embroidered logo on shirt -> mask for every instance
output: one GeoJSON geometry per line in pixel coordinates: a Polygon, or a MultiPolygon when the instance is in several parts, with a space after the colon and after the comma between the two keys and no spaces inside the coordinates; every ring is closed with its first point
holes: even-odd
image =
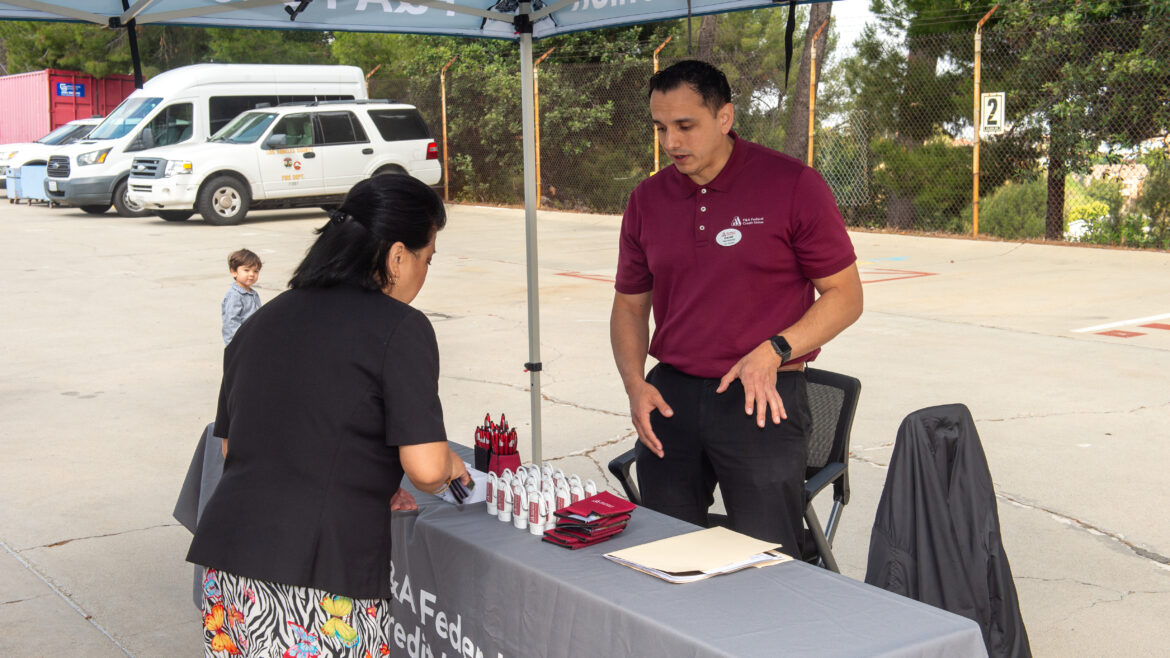
{"type": "Polygon", "coordinates": [[[737,215],[731,220],[731,226],[736,227],[750,225],[759,225],[764,223],[764,217],[742,218],[737,215]]]}
{"type": "Polygon", "coordinates": [[[717,244],[726,247],[735,245],[741,240],[742,234],[738,229],[730,228],[722,231],[717,234],[716,239],[717,244]]]}

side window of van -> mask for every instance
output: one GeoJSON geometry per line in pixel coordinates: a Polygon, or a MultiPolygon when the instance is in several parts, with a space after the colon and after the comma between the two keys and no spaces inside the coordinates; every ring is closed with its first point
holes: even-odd
{"type": "Polygon", "coordinates": [[[179,143],[192,137],[193,103],[177,103],[164,108],[159,112],[142,128],[134,142],[128,147],[126,151],[136,151],[179,143]]]}
{"type": "Polygon", "coordinates": [[[313,122],[310,114],[290,114],[283,117],[275,126],[265,144],[265,148],[287,148],[309,146],[314,145],[313,122]]]}
{"type": "Polygon", "coordinates": [[[430,133],[424,121],[418,111],[413,109],[375,109],[367,111],[383,139],[387,141],[413,140],[430,139],[430,133]]]}
{"type": "Polygon", "coordinates": [[[209,99],[209,135],[214,135],[236,116],[246,111],[263,107],[276,107],[281,101],[281,97],[273,95],[243,95],[239,96],[214,96],[209,99]]]}
{"type": "Polygon", "coordinates": [[[318,112],[317,117],[321,130],[322,144],[338,144],[365,143],[369,141],[367,135],[355,116],[350,112],[344,111],[336,112],[318,112]]]}

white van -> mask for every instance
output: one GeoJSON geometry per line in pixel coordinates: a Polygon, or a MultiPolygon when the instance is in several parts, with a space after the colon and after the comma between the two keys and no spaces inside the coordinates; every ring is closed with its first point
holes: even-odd
{"type": "Polygon", "coordinates": [[[124,100],[85,140],[54,152],[49,160],[45,188],[49,199],[96,215],[106,212],[112,204],[120,216],[135,217],[151,213],[126,198],[127,180],[135,153],[148,149],[178,143],[196,144],[204,142],[242,112],[259,107],[272,106],[290,102],[367,99],[365,81],[360,68],[348,66],[304,65],[199,64],[160,73],[124,100]]]}

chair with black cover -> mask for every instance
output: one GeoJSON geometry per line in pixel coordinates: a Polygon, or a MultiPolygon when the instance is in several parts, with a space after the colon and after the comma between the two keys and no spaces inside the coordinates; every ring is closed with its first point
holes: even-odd
{"type": "MultiPolygon", "coordinates": [[[[851,430],[861,388],[860,381],[853,377],[809,367],[806,371],[810,409],[812,414],[812,429],[808,447],[805,486],[804,517],[808,534],[816,551],[804,558],[835,572],[839,572],[832,550],[833,539],[838,526],[842,509],[849,502],[848,459],[851,430]],[[833,502],[826,524],[822,526],[811,501],[831,484],[833,491],[833,502]]],[[[641,505],[641,496],[636,484],[633,469],[635,462],[635,450],[630,450],[610,461],[609,470],[618,480],[630,501],[641,505]]],[[[708,523],[713,526],[725,524],[726,516],[711,514],[708,523]]]]}

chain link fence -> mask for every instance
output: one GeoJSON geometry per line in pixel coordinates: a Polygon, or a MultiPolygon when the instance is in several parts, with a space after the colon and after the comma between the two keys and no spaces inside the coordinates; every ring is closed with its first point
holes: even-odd
{"type": "MultiPolygon", "coordinates": [[[[981,91],[1005,93],[993,133],[981,139],[978,235],[1010,239],[1051,239],[1170,249],[1170,25],[1112,20],[1075,33],[991,26],[982,33],[981,91]]],[[[820,83],[815,106],[814,163],[832,188],[848,225],[855,228],[969,235],[976,231],[973,203],[973,33],[931,35],[896,41],[872,37],[847,57],[832,57],[818,74],[820,83]]],[[[570,49],[556,49],[537,66],[540,200],[542,208],[620,214],[634,185],[655,171],[655,146],[646,93],[656,44],[650,43],[598,63],[570,49]]],[[[447,184],[453,202],[520,205],[524,202],[518,61],[512,60],[498,70],[453,66],[446,72],[447,184]]],[[[709,59],[728,75],[736,105],[736,131],[744,138],[784,151],[791,88],[760,51],[716,51],[709,59]]],[[[417,104],[443,149],[440,77],[437,71],[424,76],[376,75],[371,80],[371,94],[417,104]]],[[[662,57],[661,68],[683,57],[662,57]]]]}

